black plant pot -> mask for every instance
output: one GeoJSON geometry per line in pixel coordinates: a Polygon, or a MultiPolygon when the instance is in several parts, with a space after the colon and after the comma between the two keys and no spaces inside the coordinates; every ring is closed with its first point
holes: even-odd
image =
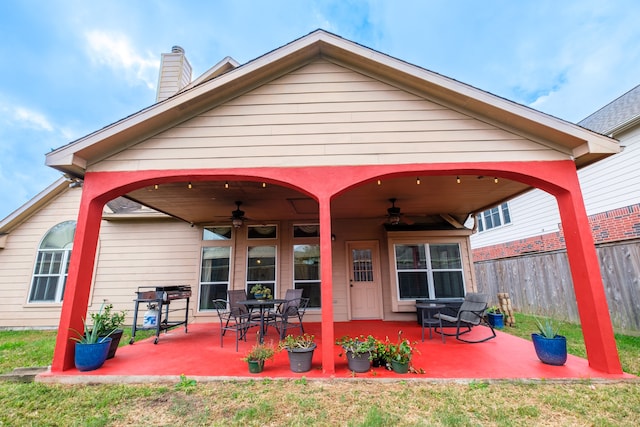
{"type": "Polygon", "coordinates": [[[107,359],[110,359],[114,357],[120,341],[122,337],[124,331],[122,329],[118,329],[110,335],[109,336],[111,339],[111,343],[109,349],[108,356],[107,354],[107,359]]]}
{"type": "Polygon", "coordinates": [[[537,356],[542,362],[546,364],[559,366],[564,365],[567,359],[567,352],[566,337],[558,335],[554,338],[546,338],[539,334],[533,333],[531,336],[537,356]]]}

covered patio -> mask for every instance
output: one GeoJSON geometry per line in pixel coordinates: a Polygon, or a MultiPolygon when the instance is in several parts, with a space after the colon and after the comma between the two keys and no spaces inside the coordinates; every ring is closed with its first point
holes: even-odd
{"type": "MultiPolygon", "coordinates": [[[[415,324],[395,322],[412,318],[417,298],[450,298],[476,291],[468,236],[476,230],[475,215],[532,188],[540,188],[557,198],[589,361],[576,361],[550,372],[534,359],[529,344],[515,345],[507,335],[480,345],[428,342],[414,364],[429,376],[455,378],[514,378],[589,377],[595,368],[603,375],[621,375],[610,318],[576,170],[619,151],[616,141],[368,49],[320,30],[241,66],[212,70],[163,101],[47,154],[47,164],[84,184],[59,325],[59,332],[52,369],[58,375],[75,372],[70,328],[80,329],[89,306],[107,299],[129,304],[135,285],[192,284],[198,305],[191,315],[194,325],[190,334],[171,332],[156,345],[141,342],[126,348],[99,372],[123,375],[238,375],[244,370],[232,343],[220,350],[214,322],[209,289],[225,297],[227,289],[246,289],[257,282],[268,282],[277,296],[292,288],[304,289],[316,301],[308,314],[311,330],[321,341],[313,376],[351,376],[333,341],[345,333],[395,336],[401,327],[410,340],[421,332],[415,324]],[[104,206],[122,196],[179,223],[170,235],[160,228],[149,234],[136,234],[145,217],[121,215],[125,238],[110,240],[104,206]],[[266,226],[279,231],[268,238],[253,238],[247,230],[266,226]],[[229,230],[218,240],[199,238],[217,226],[229,230]],[[265,263],[250,253],[258,248],[272,251],[265,263]],[[298,238],[295,230],[312,226],[316,233],[298,238]],[[295,258],[303,246],[312,247],[314,256],[295,258]],[[216,264],[218,277],[204,274],[216,264]],[[376,319],[376,324],[361,323],[361,319],[376,319]],[[366,253],[366,263],[359,263],[359,254],[366,253]],[[576,363],[584,368],[570,373],[576,363]]],[[[286,366],[277,356],[264,375],[286,366]]]]}
{"type": "MultiPolygon", "coordinates": [[[[618,380],[635,378],[628,374],[609,374],[589,367],[587,360],[570,355],[565,366],[552,366],[541,363],[537,358],[531,342],[500,331],[495,339],[479,344],[466,344],[447,336],[444,345],[438,334],[421,342],[421,327],[415,322],[385,321],[353,321],[334,323],[334,335],[339,338],[344,335],[372,335],[377,338],[395,340],[400,330],[403,337],[416,342],[420,353],[414,356],[412,365],[416,372],[398,374],[383,368],[373,368],[367,373],[353,373],[348,369],[346,360],[340,347],[330,342],[323,342],[320,323],[305,323],[305,331],[315,335],[318,346],[315,352],[311,371],[296,374],[289,369],[288,357],[285,351],[276,353],[275,358],[266,362],[262,374],[249,374],[246,362],[240,359],[255,343],[252,336],[246,342],[240,341],[239,351],[235,352],[235,337],[231,334],[224,337],[224,347],[220,348],[219,323],[204,323],[189,325],[187,334],[179,327],[161,335],[157,345],[149,338],[119,348],[115,358],[106,361],[102,368],[88,372],[80,372],[75,369],[41,374],[37,380],[43,382],[76,383],[111,383],[176,382],[181,374],[202,381],[242,378],[279,378],[346,379],[350,378],[399,380],[410,379],[441,381],[466,381],[515,379],[532,380],[618,380]],[[326,351],[332,353],[335,361],[335,373],[323,373],[321,355],[326,351]]],[[[264,339],[277,341],[277,334],[271,327],[264,339]]],[[[476,337],[488,332],[485,327],[477,327],[471,332],[476,337]]]]}

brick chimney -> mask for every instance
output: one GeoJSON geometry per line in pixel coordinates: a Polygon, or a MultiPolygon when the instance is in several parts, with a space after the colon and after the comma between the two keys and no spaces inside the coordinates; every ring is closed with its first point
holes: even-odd
{"type": "Polygon", "coordinates": [[[185,55],[184,49],[179,46],[173,46],[171,52],[162,54],[156,100],[158,102],[162,101],[174,95],[191,82],[192,72],[192,68],[185,55]]]}

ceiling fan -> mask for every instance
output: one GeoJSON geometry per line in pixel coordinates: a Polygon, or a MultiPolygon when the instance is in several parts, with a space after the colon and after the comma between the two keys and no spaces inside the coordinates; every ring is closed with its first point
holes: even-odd
{"type": "Polygon", "coordinates": [[[232,220],[232,224],[234,228],[238,228],[242,226],[244,221],[248,218],[243,217],[245,213],[244,211],[240,209],[240,207],[242,203],[241,201],[235,201],[236,207],[236,209],[231,212],[233,217],[229,218],[232,220]]]}
{"type": "Polygon", "coordinates": [[[388,199],[392,204],[392,206],[387,209],[388,214],[387,216],[387,220],[389,224],[396,225],[400,223],[401,215],[401,211],[400,207],[395,207],[396,198],[392,198],[388,199]]]}

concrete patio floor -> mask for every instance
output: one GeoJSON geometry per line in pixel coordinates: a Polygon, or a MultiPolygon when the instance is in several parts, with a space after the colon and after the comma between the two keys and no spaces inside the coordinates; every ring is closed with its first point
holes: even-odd
{"type": "MultiPolygon", "coordinates": [[[[182,375],[202,381],[238,378],[297,378],[320,379],[341,378],[458,381],[512,379],[535,380],[603,380],[612,381],[637,378],[628,374],[607,374],[590,368],[587,360],[570,355],[565,366],[554,366],[543,364],[538,360],[531,342],[499,331],[497,338],[478,344],[463,343],[448,336],[444,344],[439,334],[421,341],[421,328],[414,322],[353,321],[335,323],[335,339],[345,335],[353,336],[362,334],[395,341],[400,330],[404,338],[417,342],[419,353],[414,356],[412,365],[416,372],[400,375],[382,368],[373,368],[365,373],[351,373],[341,348],[332,342],[322,342],[320,323],[305,323],[305,331],[315,335],[319,347],[314,354],[312,371],[302,373],[290,372],[287,352],[278,352],[273,360],[268,360],[262,374],[249,374],[246,362],[240,359],[256,342],[254,333],[250,332],[247,342],[240,341],[239,351],[235,352],[235,335],[227,334],[224,338],[224,347],[220,347],[219,323],[189,324],[187,334],[181,326],[162,334],[156,345],[151,337],[119,348],[115,357],[106,361],[102,367],[95,371],[83,372],[73,369],[60,373],[45,372],[37,376],[36,380],[42,382],[75,383],[101,383],[174,382],[182,375]],[[335,373],[326,375],[322,369],[320,349],[324,344],[334,347],[335,373]]],[[[269,329],[264,341],[278,343],[275,329],[269,329]]],[[[481,336],[490,332],[486,327],[475,327],[472,336],[481,336]]]]}

